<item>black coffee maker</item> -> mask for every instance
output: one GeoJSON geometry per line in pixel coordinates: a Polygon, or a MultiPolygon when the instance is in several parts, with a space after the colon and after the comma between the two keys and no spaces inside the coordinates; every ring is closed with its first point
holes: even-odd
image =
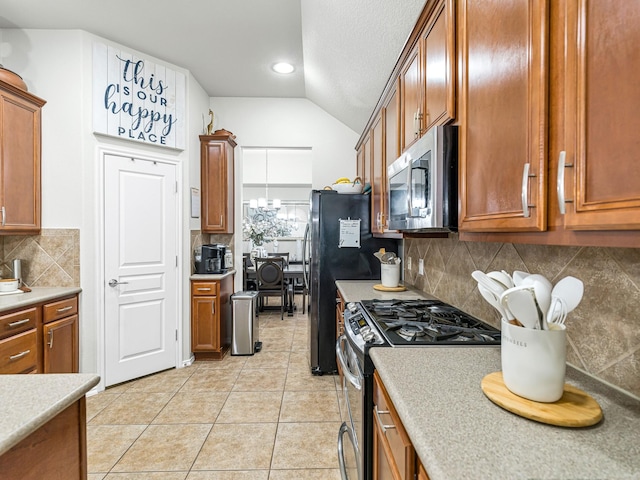
{"type": "Polygon", "coordinates": [[[224,267],[224,259],[226,251],[226,247],[221,244],[204,244],[194,252],[195,268],[195,272],[199,274],[219,274],[224,273],[227,271],[224,267]]]}

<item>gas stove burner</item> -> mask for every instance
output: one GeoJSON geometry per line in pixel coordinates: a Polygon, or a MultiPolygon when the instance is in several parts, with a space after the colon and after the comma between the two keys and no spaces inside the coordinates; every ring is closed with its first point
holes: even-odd
{"type": "Polygon", "coordinates": [[[409,338],[420,337],[427,335],[425,331],[421,326],[415,325],[407,324],[400,327],[398,331],[399,334],[409,338]]]}

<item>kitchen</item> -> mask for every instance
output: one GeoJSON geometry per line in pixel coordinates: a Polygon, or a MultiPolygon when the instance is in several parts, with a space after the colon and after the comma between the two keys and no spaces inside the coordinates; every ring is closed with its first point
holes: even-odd
{"type": "MultiPolygon", "coordinates": [[[[462,241],[456,234],[446,238],[408,238],[404,239],[405,267],[405,282],[484,319],[496,321],[495,314],[476,292],[470,274],[473,269],[541,272],[551,279],[571,274],[585,281],[589,293],[579,311],[574,312],[569,329],[571,340],[568,361],[629,392],[638,395],[637,348],[639,343],[636,312],[638,303],[637,274],[638,250],[634,248],[572,245],[550,246],[499,240],[488,236],[482,241],[462,241]],[[420,274],[419,260],[424,262],[424,275],[420,274]],[[602,337],[602,331],[616,333],[602,337]]],[[[96,142],[90,133],[91,113],[83,111],[85,117],[67,112],[67,104],[82,104],[79,92],[90,90],[90,85],[80,81],[90,68],[90,61],[83,60],[90,52],[91,37],[83,32],[23,31],[3,32],[3,39],[22,37],[11,43],[28,51],[29,63],[18,70],[38,86],[37,93],[49,101],[43,130],[43,218],[45,227],[69,229],[69,238],[80,228],[80,267],[83,272],[91,272],[97,234],[93,219],[98,201],[93,193],[97,167],[89,160],[95,157],[96,142]],[[65,72],[56,67],[61,51],[77,61],[65,62],[65,72]],[[65,158],[65,169],[57,168],[51,159],[65,158]],[[55,98],[64,98],[66,103],[54,102],[55,98]],[[66,141],[73,136],[82,142],[66,141]]],[[[356,173],[343,172],[341,166],[353,161],[353,147],[358,141],[359,131],[347,131],[314,105],[299,99],[240,99],[210,98],[189,79],[190,85],[201,97],[193,106],[190,118],[196,132],[200,133],[201,117],[210,103],[223,128],[230,128],[249,145],[265,145],[271,138],[276,146],[290,141],[290,131],[311,137],[299,143],[324,149],[323,158],[335,161],[336,168],[320,169],[319,189],[341,175],[354,177],[356,173]],[[283,123],[289,127],[278,128],[275,119],[301,118],[301,114],[310,121],[306,128],[298,122],[283,123]],[[250,111],[252,129],[242,127],[250,111]],[[328,144],[326,138],[339,140],[328,144]]],[[[97,371],[97,325],[83,321],[81,371],[97,371]]],[[[83,311],[86,319],[99,310],[93,299],[98,297],[99,283],[91,274],[82,275],[83,311]]],[[[190,152],[177,154],[182,159],[191,158],[189,170],[183,177],[185,189],[197,183],[197,138],[192,134],[190,152]]],[[[183,272],[188,268],[189,240],[183,239],[184,250],[183,272]]],[[[187,335],[182,338],[184,352],[189,352],[187,335]]],[[[188,314],[184,314],[184,330],[188,332],[188,314]]],[[[197,231],[198,221],[192,221],[189,230],[197,231]]],[[[623,238],[625,234],[612,234],[607,237],[623,238]]],[[[105,144],[114,144],[114,140],[104,139],[105,144]]]]}

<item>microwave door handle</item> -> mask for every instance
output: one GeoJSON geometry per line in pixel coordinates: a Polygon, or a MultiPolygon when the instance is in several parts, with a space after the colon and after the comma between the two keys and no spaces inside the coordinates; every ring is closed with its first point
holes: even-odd
{"type": "Polygon", "coordinates": [[[408,168],[408,172],[407,195],[407,201],[408,213],[407,217],[411,217],[413,214],[413,204],[412,200],[413,196],[413,190],[412,192],[413,186],[412,182],[413,174],[413,169],[411,163],[409,163],[408,168]]]}

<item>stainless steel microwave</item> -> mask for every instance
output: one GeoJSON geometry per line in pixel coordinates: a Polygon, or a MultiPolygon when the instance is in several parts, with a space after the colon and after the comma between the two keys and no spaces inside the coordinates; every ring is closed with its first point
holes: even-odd
{"type": "Polygon", "coordinates": [[[456,126],[434,126],[387,168],[389,183],[389,229],[404,231],[438,230],[443,231],[457,231],[458,215],[458,134],[456,126]]]}

